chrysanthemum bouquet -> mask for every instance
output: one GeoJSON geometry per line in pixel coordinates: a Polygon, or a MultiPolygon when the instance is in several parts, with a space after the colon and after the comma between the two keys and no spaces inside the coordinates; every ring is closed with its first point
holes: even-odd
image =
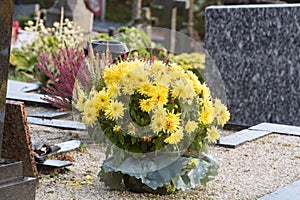
{"type": "Polygon", "coordinates": [[[125,60],[111,65],[102,70],[102,78],[98,85],[94,86],[89,93],[84,93],[84,87],[77,87],[77,100],[75,106],[81,113],[82,120],[91,129],[93,139],[104,139],[107,146],[106,151],[107,158],[101,167],[100,178],[108,185],[118,189],[123,179],[126,186],[134,186],[136,191],[156,191],[160,189],[167,191],[192,188],[197,184],[209,181],[216,173],[217,163],[207,155],[207,144],[216,141],[219,137],[218,128],[224,125],[229,119],[229,112],[219,99],[212,99],[209,88],[205,83],[201,83],[196,75],[192,72],[175,63],[169,63],[153,59],[149,60],[136,58],[129,60],[125,60]]]}

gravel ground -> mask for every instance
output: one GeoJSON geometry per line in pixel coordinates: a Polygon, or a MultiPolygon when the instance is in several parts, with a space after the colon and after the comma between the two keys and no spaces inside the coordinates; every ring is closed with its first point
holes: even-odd
{"type": "MultiPolygon", "coordinates": [[[[100,167],[105,157],[104,152],[104,148],[91,142],[86,131],[76,131],[64,130],[34,125],[30,125],[31,137],[33,142],[38,141],[46,141],[51,144],[57,143],[73,139],[78,139],[87,144],[85,149],[69,152],[67,155],[74,159],[73,165],[68,167],[64,170],[57,171],[47,174],[40,172],[39,185],[36,191],[36,199],[41,200],[47,199],[66,200],[72,199],[76,200],[123,199],[203,199],[256,199],[300,179],[300,137],[288,136],[273,134],[252,142],[244,144],[234,149],[226,148],[214,145],[209,147],[209,152],[218,162],[220,166],[218,176],[206,186],[199,186],[194,189],[179,192],[169,195],[138,194],[129,192],[124,189],[120,191],[112,191],[98,180],[97,176],[100,167]]],[[[231,134],[233,131],[222,131],[223,135],[231,134]]]]}

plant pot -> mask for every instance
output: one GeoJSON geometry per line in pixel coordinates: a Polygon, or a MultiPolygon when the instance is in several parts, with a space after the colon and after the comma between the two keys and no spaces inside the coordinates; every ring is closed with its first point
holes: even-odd
{"type": "Polygon", "coordinates": [[[165,195],[166,194],[170,194],[171,192],[165,187],[161,187],[154,190],[146,185],[142,183],[140,179],[136,179],[135,177],[125,174],[123,178],[124,184],[127,189],[132,192],[139,193],[149,193],[165,195]]]}
{"type": "MultiPolygon", "coordinates": [[[[126,45],[126,44],[123,43],[118,41],[110,40],[93,40],[92,39],[91,44],[94,54],[98,53],[101,54],[105,53],[104,54],[108,53],[113,56],[112,57],[113,60],[117,59],[118,57],[123,55],[129,51],[126,45]]],[[[85,55],[88,55],[88,47],[89,49],[90,42],[88,42],[84,45],[84,49],[85,55]]]]}

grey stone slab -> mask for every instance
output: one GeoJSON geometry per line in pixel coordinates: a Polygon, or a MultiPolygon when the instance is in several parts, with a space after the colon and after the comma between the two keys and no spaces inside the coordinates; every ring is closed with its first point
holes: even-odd
{"type": "Polygon", "coordinates": [[[300,198],[300,180],[299,180],[285,187],[281,188],[270,194],[262,197],[257,200],[299,200],[300,198]]]}
{"type": "Polygon", "coordinates": [[[58,111],[52,110],[54,111],[48,111],[37,113],[32,114],[28,114],[28,116],[33,117],[43,118],[52,119],[68,115],[71,113],[67,111],[58,111]]]}
{"type": "Polygon", "coordinates": [[[0,185],[6,182],[9,182],[15,179],[20,179],[22,176],[22,162],[20,161],[14,161],[6,159],[1,159],[0,157],[0,185]],[[4,161],[6,162],[3,162],[4,161]]]}
{"type": "Polygon", "coordinates": [[[23,177],[25,178],[18,179],[14,181],[3,184],[0,185],[0,192],[1,196],[0,198],[4,200],[21,200],[19,199],[26,200],[34,200],[35,198],[36,183],[36,179],[35,178],[31,178],[23,177]]]}
{"type": "Polygon", "coordinates": [[[258,139],[267,135],[271,133],[270,131],[254,130],[245,129],[245,130],[240,131],[224,137],[221,137],[218,142],[218,145],[223,146],[229,147],[233,148],[246,142],[252,141],[258,139]]]}
{"type": "Polygon", "coordinates": [[[20,92],[24,93],[38,90],[39,88],[39,84],[35,83],[31,83],[23,82],[12,80],[8,80],[7,90],[10,91],[16,92],[20,92]]]}
{"type": "Polygon", "coordinates": [[[71,140],[69,141],[68,141],[56,144],[55,145],[60,147],[60,149],[56,152],[48,154],[46,154],[40,157],[45,157],[58,154],[63,153],[74,150],[79,148],[81,144],[81,141],[77,140],[71,140]]]}
{"type": "Polygon", "coordinates": [[[74,121],[65,120],[51,119],[47,119],[32,117],[27,117],[28,124],[29,123],[40,125],[48,126],[57,128],[70,129],[82,130],[86,130],[86,127],[84,123],[82,123],[74,121]]]}
{"type": "Polygon", "coordinates": [[[264,5],[213,6],[206,9],[205,26],[206,30],[205,41],[205,46],[209,54],[214,61],[223,79],[226,94],[228,102],[227,104],[231,114],[231,118],[229,123],[252,126],[264,122],[276,123],[300,126],[300,83],[299,79],[300,69],[300,4],[275,4],[269,5],[264,5]]]}
{"type": "Polygon", "coordinates": [[[57,153],[61,153],[66,152],[73,150],[74,150],[80,147],[81,143],[81,141],[79,140],[69,140],[71,141],[67,141],[62,143],[57,144],[55,144],[61,148],[58,152],[57,150],[57,153]]]}
{"type": "Polygon", "coordinates": [[[45,98],[45,95],[36,94],[26,93],[10,91],[7,91],[7,97],[5,98],[12,100],[22,101],[28,103],[32,103],[46,105],[51,105],[46,101],[42,99],[45,98]]]}
{"type": "Polygon", "coordinates": [[[42,163],[37,163],[37,165],[40,165],[50,167],[59,168],[68,166],[72,165],[72,162],[67,161],[55,160],[46,160],[42,163]]]}
{"type": "Polygon", "coordinates": [[[262,123],[255,126],[250,127],[249,129],[253,130],[270,131],[270,132],[283,134],[296,136],[300,136],[300,127],[293,126],[280,124],[268,123],[262,123]]]}
{"type": "MultiPolygon", "coordinates": [[[[1,151],[2,140],[3,134],[3,128],[5,113],[5,105],[7,86],[7,80],[9,63],[10,51],[11,42],[12,28],[13,15],[14,7],[14,1],[12,0],[0,0],[0,20],[1,24],[0,33],[0,67],[0,153],[1,151]]],[[[1,152],[0,155],[1,157],[1,152]]]]}

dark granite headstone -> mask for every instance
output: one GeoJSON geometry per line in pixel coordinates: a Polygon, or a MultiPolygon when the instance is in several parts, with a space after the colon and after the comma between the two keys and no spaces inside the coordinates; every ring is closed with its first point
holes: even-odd
{"type": "Polygon", "coordinates": [[[250,5],[228,6],[211,6],[206,9],[206,30],[205,45],[208,52],[214,60],[216,65],[219,70],[225,85],[228,102],[228,107],[231,113],[230,123],[240,125],[255,125],[262,122],[268,122],[300,126],[300,83],[299,79],[300,73],[300,4],[274,4],[272,5],[250,5]]]}
{"type": "MultiPolygon", "coordinates": [[[[0,149],[1,151],[3,132],[3,128],[5,113],[6,89],[7,91],[7,79],[9,62],[10,50],[11,39],[12,29],[12,19],[14,7],[14,1],[12,0],[0,0],[0,23],[1,21],[0,30],[0,149]]],[[[0,155],[1,157],[1,152],[0,155]]]]}

